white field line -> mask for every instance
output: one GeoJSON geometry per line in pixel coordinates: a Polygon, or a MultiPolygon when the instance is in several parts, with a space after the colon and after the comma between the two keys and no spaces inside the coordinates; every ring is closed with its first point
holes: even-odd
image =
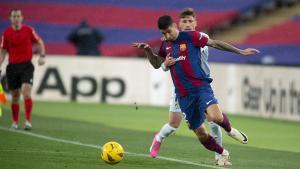
{"type": "MultiPolygon", "coordinates": [[[[12,132],[30,136],[42,139],[52,141],[63,143],[76,145],[86,147],[94,148],[98,149],[102,149],[102,147],[97,145],[92,144],[80,143],[82,142],[68,140],[52,137],[47,136],[31,132],[19,130],[11,129],[0,126],[0,130],[12,132]]],[[[219,166],[205,164],[192,162],[184,160],[177,159],[168,157],[158,156],[157,159],[176,162],[184,164],[192,165],[197,166],[210,168],[219,169],[228,169],[230,168],[217,167],[219,166]]],[[[148,154],[143,154],[131,152],[125,152],[126,154],[134,156],[137,156],[150,158],[148,154]]]]}

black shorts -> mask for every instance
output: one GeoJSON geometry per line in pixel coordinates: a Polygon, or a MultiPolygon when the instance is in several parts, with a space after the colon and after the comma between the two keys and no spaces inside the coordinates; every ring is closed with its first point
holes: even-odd
{"type": "Polygon", "coordinates": [[[6,68],[6,73],[8,89],[10,90],[14,90],[20,88],[21,88],[22,84],[25,83],[33,84],[33,80],[34,66],[31,61],[27,62],[26,62],[18,64],[8,64],[8,66],[6,68]]]}

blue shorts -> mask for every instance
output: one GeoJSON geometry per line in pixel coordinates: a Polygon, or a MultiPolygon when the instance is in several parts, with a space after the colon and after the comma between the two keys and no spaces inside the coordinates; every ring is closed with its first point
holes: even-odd
{"type": "Polygon", "coordinates": [[[214,95],[213,91],[210,85],[202,87],[195,93],[190,94],[187,96],[179,96],[178,99],[181,110],[185,113],[186,117],[185,117],[188,124],[189,128],[193,130],[199,127],[204,121],[206,117],[205,114],[206,110],[210,105],[214,104],[218,104],[218,102],[214,95]]]}

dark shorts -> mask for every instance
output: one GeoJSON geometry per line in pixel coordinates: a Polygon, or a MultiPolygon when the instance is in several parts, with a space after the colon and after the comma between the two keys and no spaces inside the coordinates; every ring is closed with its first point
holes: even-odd
{"type": "Polygon", "coordinates": [[[8,66],[6,68],[6,73],[8,89],[10,90],[14,90],[20,88],[21,88],[22,84],[25,83],[33,84],[33,80],[34,66],[31,62],[31,61],[27,62],[18,64],[8,64],[8,66]]]}
{"type": "Polygon", "coordinates": [[[210,85],[203,87],[197,92],[187,96],[182,97],[178,97],[179,104],[181,109],[185,114],[186,121],[188,124],[189,128],[193,130],[199,127],[204,121],[206,117],[205,114],[206,110],[210,105],[214,104],[218,104],[218,102],[214,95],[213,91],[210,85]]]}

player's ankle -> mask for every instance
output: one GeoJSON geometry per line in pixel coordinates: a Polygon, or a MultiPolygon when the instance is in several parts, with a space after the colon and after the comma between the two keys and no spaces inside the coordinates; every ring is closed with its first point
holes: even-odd
{"type": "Polygon", "coordinates": [[[221,155],[225,156],[229,156],[229,152],[224,148],[222,154],[221,155]]]}

